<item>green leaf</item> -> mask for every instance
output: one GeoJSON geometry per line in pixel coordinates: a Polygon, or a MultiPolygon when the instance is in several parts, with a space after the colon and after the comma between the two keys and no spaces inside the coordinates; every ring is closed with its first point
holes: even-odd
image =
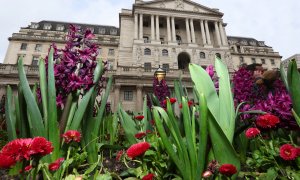
{"type": "Polygon", "coordinates": [[[32,125],[32,132],[31,132],[33,136],[40,136],[47,137],[46,134],[46,132],[44,126],[42,117],[37,104],[32,93],[28,82],[25,74],[25,70],[24,70],[22,57],[20,57],[20,58],[18,61],[18,67],[20,83],[21,86],[24,94],[25,100],[27,105],[28,113],[30,117],[30,119],[28,119],[32,125]]]}
{"type": "Polygon", "coordinates": [[[42,100],[43,110],[43,116],[45,128],[48,134],[48,105],[47,82],[46,70],[45,63],[44,59],[41,58],[39,61],[39,69],[40,87],[42,100]]]}
{"type": "Polygon", "coordinates": [[[286,71],[285,71],[283,63],[280,63],[280,70],[281,78],[285,85],[285,86],[289,92],[289,89],[287,77],[286,71]]]}
{"type": "Polygon", "coordinates": [[[299,127],[300,127],[300,118],[296,113],[293,108],[292,111],[292,112],[299,127]]]}
{"type": "MultiPolygon", "coordinates": [[[[207,104],[208,108],[216,120],[219,120],[220,118],[220,104],[218,96],[213,82],[208,74],[202,67],[195,64],[190,64],[189,67],[191,77],[195,85],[195,87],[199,94],[203,93],[207,101],[207,104]]],[[[226,121],[222,121],[218,123],[223,123],[226,121]]],[[[221,124],[219,125],[223,126],[223,124],[221,124]]]]}
{"type": "Polygon", "coordinates": [[[299,117],[300,113],[300,90],[299,92],[300,86],[300,76],[297,68],[297,64],[295,60],[292,60],[289,64],[288,68],[287,77],[289,88],[289,92],[291,96],[293,105],[293,108],[295,112],[299,117]]]}
{"type": "Polygon", "coordinates": [[[48,58],[48,112],[50,112],[48,118],[48,126],[49,140],[52,142],[54,149],[51,155],[52,161],[54,161],[59,158],[60,144],[60,133],[57,119],[57,115],[56,96],[55,77],[54,74],[54,64],[53,55],[54,51],[52,47],[51,48],[48,58]]]}
{"type": "Polygon", "coordinates": [[[19,104],[18,102],[19,107],[20,127],[20,137],[26,138],[24,137],[29,137],[29,129],[30,131],[29,125],[29,121],[27,117],[27,106],[25,100],[25,99],[22,88],[19,84],[18,89],[18,98],[19,104]]]}
{"type": "Polygon", "coordinates": [[[199,111],[200,115],[198,119],[199,124],[200,128],[199,136],[198,155],[198,160],[197,158],[198,163],[197,170],[197,174],[200,175],[203,173],[205,167],[206,157],[207,146],[208,136],[208,109],[206,100],[204,95],[203,93],[199,95],[199,111]]]}
{"type": "Polygon", "coordinates": [[[240,162],[238,157],[231,143],[226,137],[221,128],[217,122],[211,114],[209,114],[208,119],[209,135],[211,139],[213,151],[214,155],[216,159],[221,165],[224,164],[233,164],[237,169],[239,173],[240,167],[240,162]]]}
{"type": "Polygon", "coordinates": [[[73,119],[70,126],[70,130],[78,130],[81,122],[83,118],[85,112],[91,97],[93,93],[95,87],[94,86],[83,96],[82,100],[81,100],[77,110],[74,115],[73,119]]]}
{"type": "MultiPolygon", "coordinates": [[[[219,109],[219,118],[221,119],[217,119],[217,120],[221,127],[223,131],[231,143],[232,143],[234,135],[235,123],[235,111],[232,92],[230,81],[229,73],[227,68],[225,64],[217,57],[216,56],[215,65],[216,71],[219,78],[219,109]]],[[[210,99],[207,100],[210,101],[210,99]]]]}
{"type": "Polygon", "coordinates": [[[15,115],[13,107],[14,107],[12,103],[13,103],[12,90],[10,86],[8,84],[7,88],[5,102],[5,107],[6,123],[8,135],[8,140],[11,141],[17,138],[15,126],[16,119],[15,121],[15,115]]]}
{"type": "Polygon", "coordinates": [[[124,129],[126,137],[130,144],[133,144],[137,143],[137,140],[134,135],[138,132],[136,128],[135,127],[136,125],[132,119],[122,108],[120,104],[119,105],[118,112],[122,126],[124,129]]]}

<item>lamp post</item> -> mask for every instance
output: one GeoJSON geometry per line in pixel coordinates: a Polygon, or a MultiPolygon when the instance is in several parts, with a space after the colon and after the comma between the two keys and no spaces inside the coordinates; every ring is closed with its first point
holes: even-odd
{"type": "Polygon", "coordinates": [[[155,71],[154,75],[158,80],[160,83],[162,79],[163,80],[166,76],[166,71],[161,68],[159,64],[159,68],[155,71]]]}

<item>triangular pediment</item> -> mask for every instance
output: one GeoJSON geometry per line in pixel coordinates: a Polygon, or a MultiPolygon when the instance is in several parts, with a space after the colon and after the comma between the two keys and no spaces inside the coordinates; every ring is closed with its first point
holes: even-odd
{"type": "Polygon", "coordinates": [[[222,15],[224,14],[215,9],[209,8],[200,4],[197,3],[190,0],[154,0],[152,1],[145,1],[141,3],[137,4],[139,6],[153,8],[169,9],[174,10],[184,11],[188,11],[202,13],[209,14],[222,15]]]}

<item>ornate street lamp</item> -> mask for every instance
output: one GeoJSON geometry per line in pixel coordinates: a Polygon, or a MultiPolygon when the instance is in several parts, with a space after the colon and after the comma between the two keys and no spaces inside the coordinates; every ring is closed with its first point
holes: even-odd
{"type": "Polygon", "coordinates": [[[160,64],[159,67],[155,72],[154,75],[158,80],[159,82],[164,79],[166,75],[166,71],[161,68],[160,69],[160,64]]]}

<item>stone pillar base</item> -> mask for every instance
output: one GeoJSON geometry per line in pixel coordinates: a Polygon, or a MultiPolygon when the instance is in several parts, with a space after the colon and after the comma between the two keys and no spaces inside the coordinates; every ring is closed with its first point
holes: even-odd
{"type": "Polygon", "coordinates": [[[198,47],[198,45],[194,43],[191,43],[187,45],[190,47],[198,47]]]}
{"type": "Polygon", "coordinates": [[[174,45],[174,46],[179,44],[176,42],[168,42],[168,45],[174,45]]]}
{"type": "Polygon", "coordinates": [[[150,44],[161,44],[161,41],[154,40],[150,42],[152,43],[150,44]]]}
{"type": "Polygon", "coordinates": [[[206,44],[206,45],[203,46],[206,48],[213,48],[213,46],[211,45],[206,44]]]}
{"type": "Polygon", "coordinates": [[[144,42],[144,40],[136,39],[135,38],[134,43],[139,44],[143,44],[144,42]]]}

